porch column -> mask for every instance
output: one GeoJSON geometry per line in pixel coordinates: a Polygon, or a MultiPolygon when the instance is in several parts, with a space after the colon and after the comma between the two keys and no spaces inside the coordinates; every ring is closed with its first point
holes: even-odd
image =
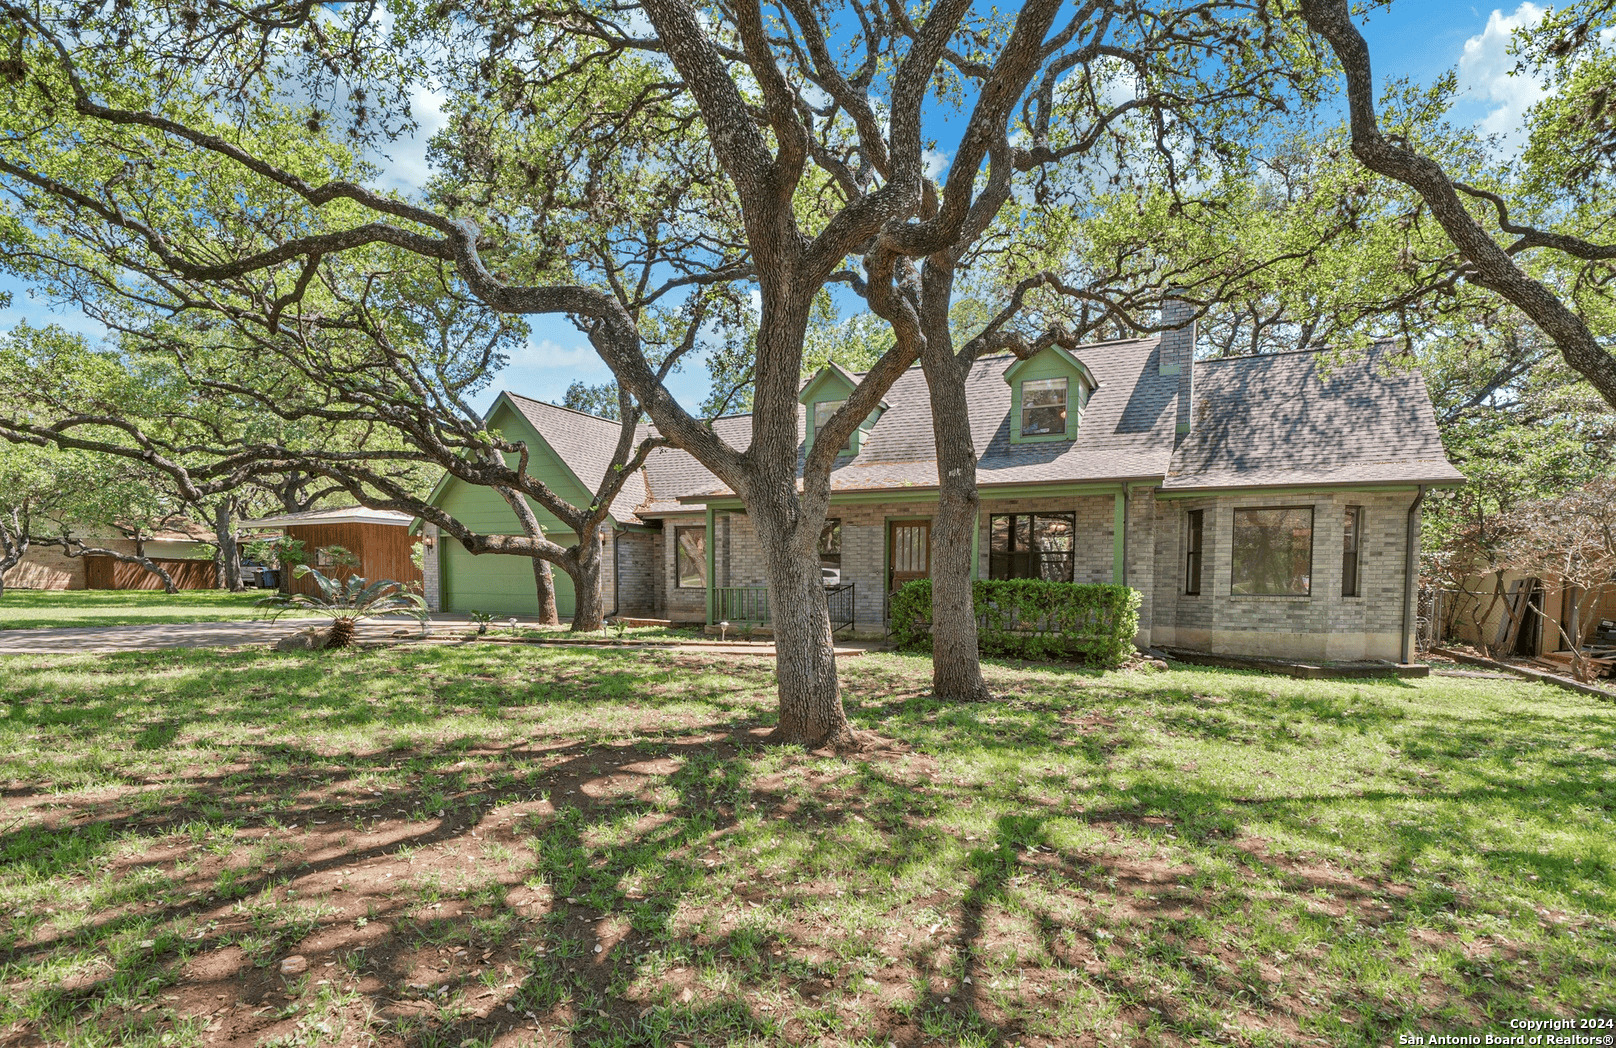
{"type": "Polygon", "coordinates": [[[1122,584],[1126,582],[1126,549],[1125,542],[1126,520],[1126,499],[1125,488],[1120,488],[1114,497],[1113,549],[1113,583],[1122,584]]]}
{"type": "Polygon", "coordinates": [[[717,620],[715,602],[716,516],[714,507],[710,501],[706,506],[705,535],[706,570],[705,579],[707,614],[707,625],[715,625],[717,620]]]}

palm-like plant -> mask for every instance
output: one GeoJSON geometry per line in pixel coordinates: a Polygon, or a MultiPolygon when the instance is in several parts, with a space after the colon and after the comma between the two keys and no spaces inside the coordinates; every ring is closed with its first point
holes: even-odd
{"type": "Polygon", "coordinates": [[[331,621],[328,647],[337,648],[346,646],[352,641],[358,623],[366,619],[395,614],[410,615],[425,629],[429,613],[424,600],[419,594],[407,592],[401,583],[391,580],[370,581],[354,575],[343,581],[335,580],[306,565],[299,565],[294,571],[294,577],[312,576],[319,593],[315,596],[300,594],[277,594],[257,601],[256,606],[269,609],[268,619],[272,621],[289,612],[311,612],[331,621]]]}

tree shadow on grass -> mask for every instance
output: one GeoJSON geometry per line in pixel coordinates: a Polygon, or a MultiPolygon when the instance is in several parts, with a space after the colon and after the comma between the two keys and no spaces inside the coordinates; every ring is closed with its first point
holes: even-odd
{"type": "MultiPolygon", "coordinates": [[[[1104,1002],[1120,1036],[1157,1027],[1169,1041],[1209,1037],[1212,1002],[1233,1001],[1257,1022],[1322,1012],[1249,958],[1206,946],[1206,922],[1213,916],[1329,893],[1328,907],[1298,917],[1323,941],[1373,934],[1389,923],[1453,913],[1464,901],[1419,894],[1254,846],[1245,829],[1259,822],[1328,844],[1315,816],[1332,803],[1498,806],[1503,819],[1539,816],[1548,802],[1598,806],[1607,795],[1593,765],[1599,750],[1555,758],[1564,780],[1533,785],[1468,765],[1469,785],[1247,796],[1184,776],[1174,783],[1131,773],[1126,793],[1102,779],[1080,811],[1032,786],[948,784],[938,762],[975,755],[1036,761],[1075,749],[1096,769],[1146,743],[1119,711],[1140,697],[1096,686],[1091,709],[1032,697],[950,711],[917,694],[893,702],[862,694],[854,715],[924,747],[853,763],[756,747],[769,716],[741,699],[701,700],[704,716],[654,739],[596,726],[552,744],[492,745],[464,733],[357,756],[320,750],[313,738],[334,723],[329,712],[297,724],[306,741],[242,745],[238,770],[187,777],[188,799],[177,809],[128,812],[118,798],[84,802],[73,822],[0,833],[0,850],[34,880],[92,875],[110,861],[131,884],[149,870],[176,882],[69,930],[9,943],[1,960],[19,978],[75,951],[106,950],[112,967],[36,1003],[43,1012],[123,1030],[122,1002],[176,986],[191,1004],[234,992],[279,1009],[289,1007],[275,963],[292,949],[310,958],[312,978],[350,963],[388,1041],[423,1046],[532,1031],[527,1011],[580,1044],[668,1044],[721,1038],[792,1042],[868,1033],[902,1043],[1006,1043],[1038,1028],[1037,1002],[1077,984],[1104,1002]],[[271,798],[277,825],[301,824],[294,851],[256,868],[241,864],[221,893],[216,863],[187,872],[160,854],[119,856],[120,837],[170,851],[174,834],[265,828],[271,798]],[[343,900],[333,883],[384,864],[421,878],[406,892],[364,888],[370,912],[308,917],[301,900],[343,900]],[[1170,833],[1250,877],[1210,888],[1195,865],[1152,865],[1145,854],[1170,833]],[[891,904],[867,939],[834,925],[836,878],[891,904]],[[926,935],[903,924],[934,908],[944,911],[955,962],[942,976],[918,964],[935,948],[926,935]],[[989,991],[1007,953],[1041,958],[1014,971],[1028,989],[1013,1001],[989,991]],[[968,801],[990,818],[989,840],[976,847],[954,823],[968,801]],[[959,888],[932,904],[890,887],[954,877],[959,888]],[[888,983],[876,1004],[852,990],[853,973],[888,983]],[[1076,824],[1105,845],[1051,849],[1076,824]],[[1124,917],[1073,907],[1086,892],[1124,917]],[[379,784],[381,796],[339,796],[339,787],[379,784]],[[531,858],[489,858],[490,843],[531,858]],[[916,961],[886,963],[885,950],[916,961]]],[[[1411,856],[1466,848],[1466,826],[1393,826],[1392,841],[1411,856]]],[[[457,688],[443,708],[504,710],[524,703],[501,673],[457,688]]],[[[1211,739],[1202,696],[1157,695],[1156,725],[1211,739]]],[[[130,739],[183,720],[159,705],[130,702],[108,729],[130,739]]],[[[1320,732],[1352,729],[1352,710],[1316,697],[1281,711],[1320,732]]],[[[1391,1028],[1373,989],[1348,980],[1329,1002],[1363,1016],[1376,1036],[1391,1028]]],[[[1384,717],[1373,728],[1437,752],[1455,728],[1384,717]]],[[[1220,707],[1254,720],[1276,708],[1266,690],[1233,689],[1220,707]]],[[[1520,1015],[1520,976],[1506,975],[1473,1003],[1520,1015]]],[[[297,711],[296,696],[225,707],[245,724],[297,711]]],[[[311,1016],[300,1013],[225,1028],[237,1038],[279,1036],[311,1016]]],[[[635,688],[600,713],[692,703],[635,688]]],[[[526,702],[571,710],[590,706],[579,689],[526,702]]],[[[1542,857],[1540,876],[1574,877],[1559,855],[1542,857]]],[[[1484,861],[1531,863],[1530,854],[1506,847],[1484,861]]],[[[640,677],[607,659],[613,689],[640,677]]],[[[1271,734],[1256,739],[1300,747],[1294,737],[1271,734]]]]}

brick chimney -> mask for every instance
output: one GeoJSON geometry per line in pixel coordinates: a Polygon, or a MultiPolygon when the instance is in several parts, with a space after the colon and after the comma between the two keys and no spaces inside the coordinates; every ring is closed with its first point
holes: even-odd
{"type": "Polygon", "coordinates": [[[1161,322],[1165,329],[1160,335],[1159,352],[1159,373],[1164,376],[1175,374],[1178,378],[1177,419],[1176,432],[1181,435],[1189,432],[1192,425],[1194,401],[1194,350],[1197,337],[1196,308],[1191,304],[1170,294],[1162,301],[1161,322]]]}

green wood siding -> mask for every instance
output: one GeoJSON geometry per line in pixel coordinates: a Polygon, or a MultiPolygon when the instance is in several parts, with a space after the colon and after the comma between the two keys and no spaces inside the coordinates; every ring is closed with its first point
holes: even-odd
{"type": "Polygon", "coordinates": [[[1081,410],[1086,406],[1087,386],[1081,372],[1055,352],[1046,350],[1014,366],[1007,374],[1012,390],[1012,399],[1010,419],[1010,438],[1012,443],[1028,443],[1075,439],[1080,423],[1081,410]],[[1021,432],[1022,408],[1022,384],[1027,380],[1069,378],[1066,431],[1062,433],[1023,436],[1021,432]]]}
{"type": "MultiPolygon", "coordinates": [[[[528,558],[504,554],[471,555],[458,541],[445,537],[442,547],[443,608],[446,612],[463,614],[473,611],[481,611],[500,616],[537,614],[538,608],[534,577],[528,558]]],[[[563,619],[570,618],[576,609],[572,579],[563,571],[552,566],[558,613],[563,619]]],[[[553,539],[565,546],[573,541],[571,535],[556,535],[553,539]]]]}
{"type": "MultiPolygon", "coordinates": [[[[839,371],[825,366],[804,389],[798,398],[806,410],[805,450],[811,449],[815,440],[815,406],[820,403],[846,400],[855,387],[839,371]]],[[[857,455],[861,449],[863,439],[879,418],[884,404],[869,414],[851,434],[848,446],[838,455],[857,455]]]]}
{"type": "MultiPolygon", "coordinates": [[[[442,538],[441,577],[443,609],[447,612],[483,611],[500,615],[537,613],[537,598],[529,558],[503,554],[472,555],[447,534],[442,538]]],[[[575,505],[586,504],[591,496],[525,419],[502,401],[489,417],[490,426],[511,439],[525,442],[529,450],[529,472],[575,505]]],[[[484,534],[522,534],[513,510],[493,489],[449,478],[438,492],[435,503],[474,530],[484,534]]],[[[557,519],[530,499],[529,503],[549,539],[565,547],[577,540],[557,519]]],[[[559,613],[564,619],[573,613],[575,601],[570,578],[561,570],[553,568],[559,613]]]]}

